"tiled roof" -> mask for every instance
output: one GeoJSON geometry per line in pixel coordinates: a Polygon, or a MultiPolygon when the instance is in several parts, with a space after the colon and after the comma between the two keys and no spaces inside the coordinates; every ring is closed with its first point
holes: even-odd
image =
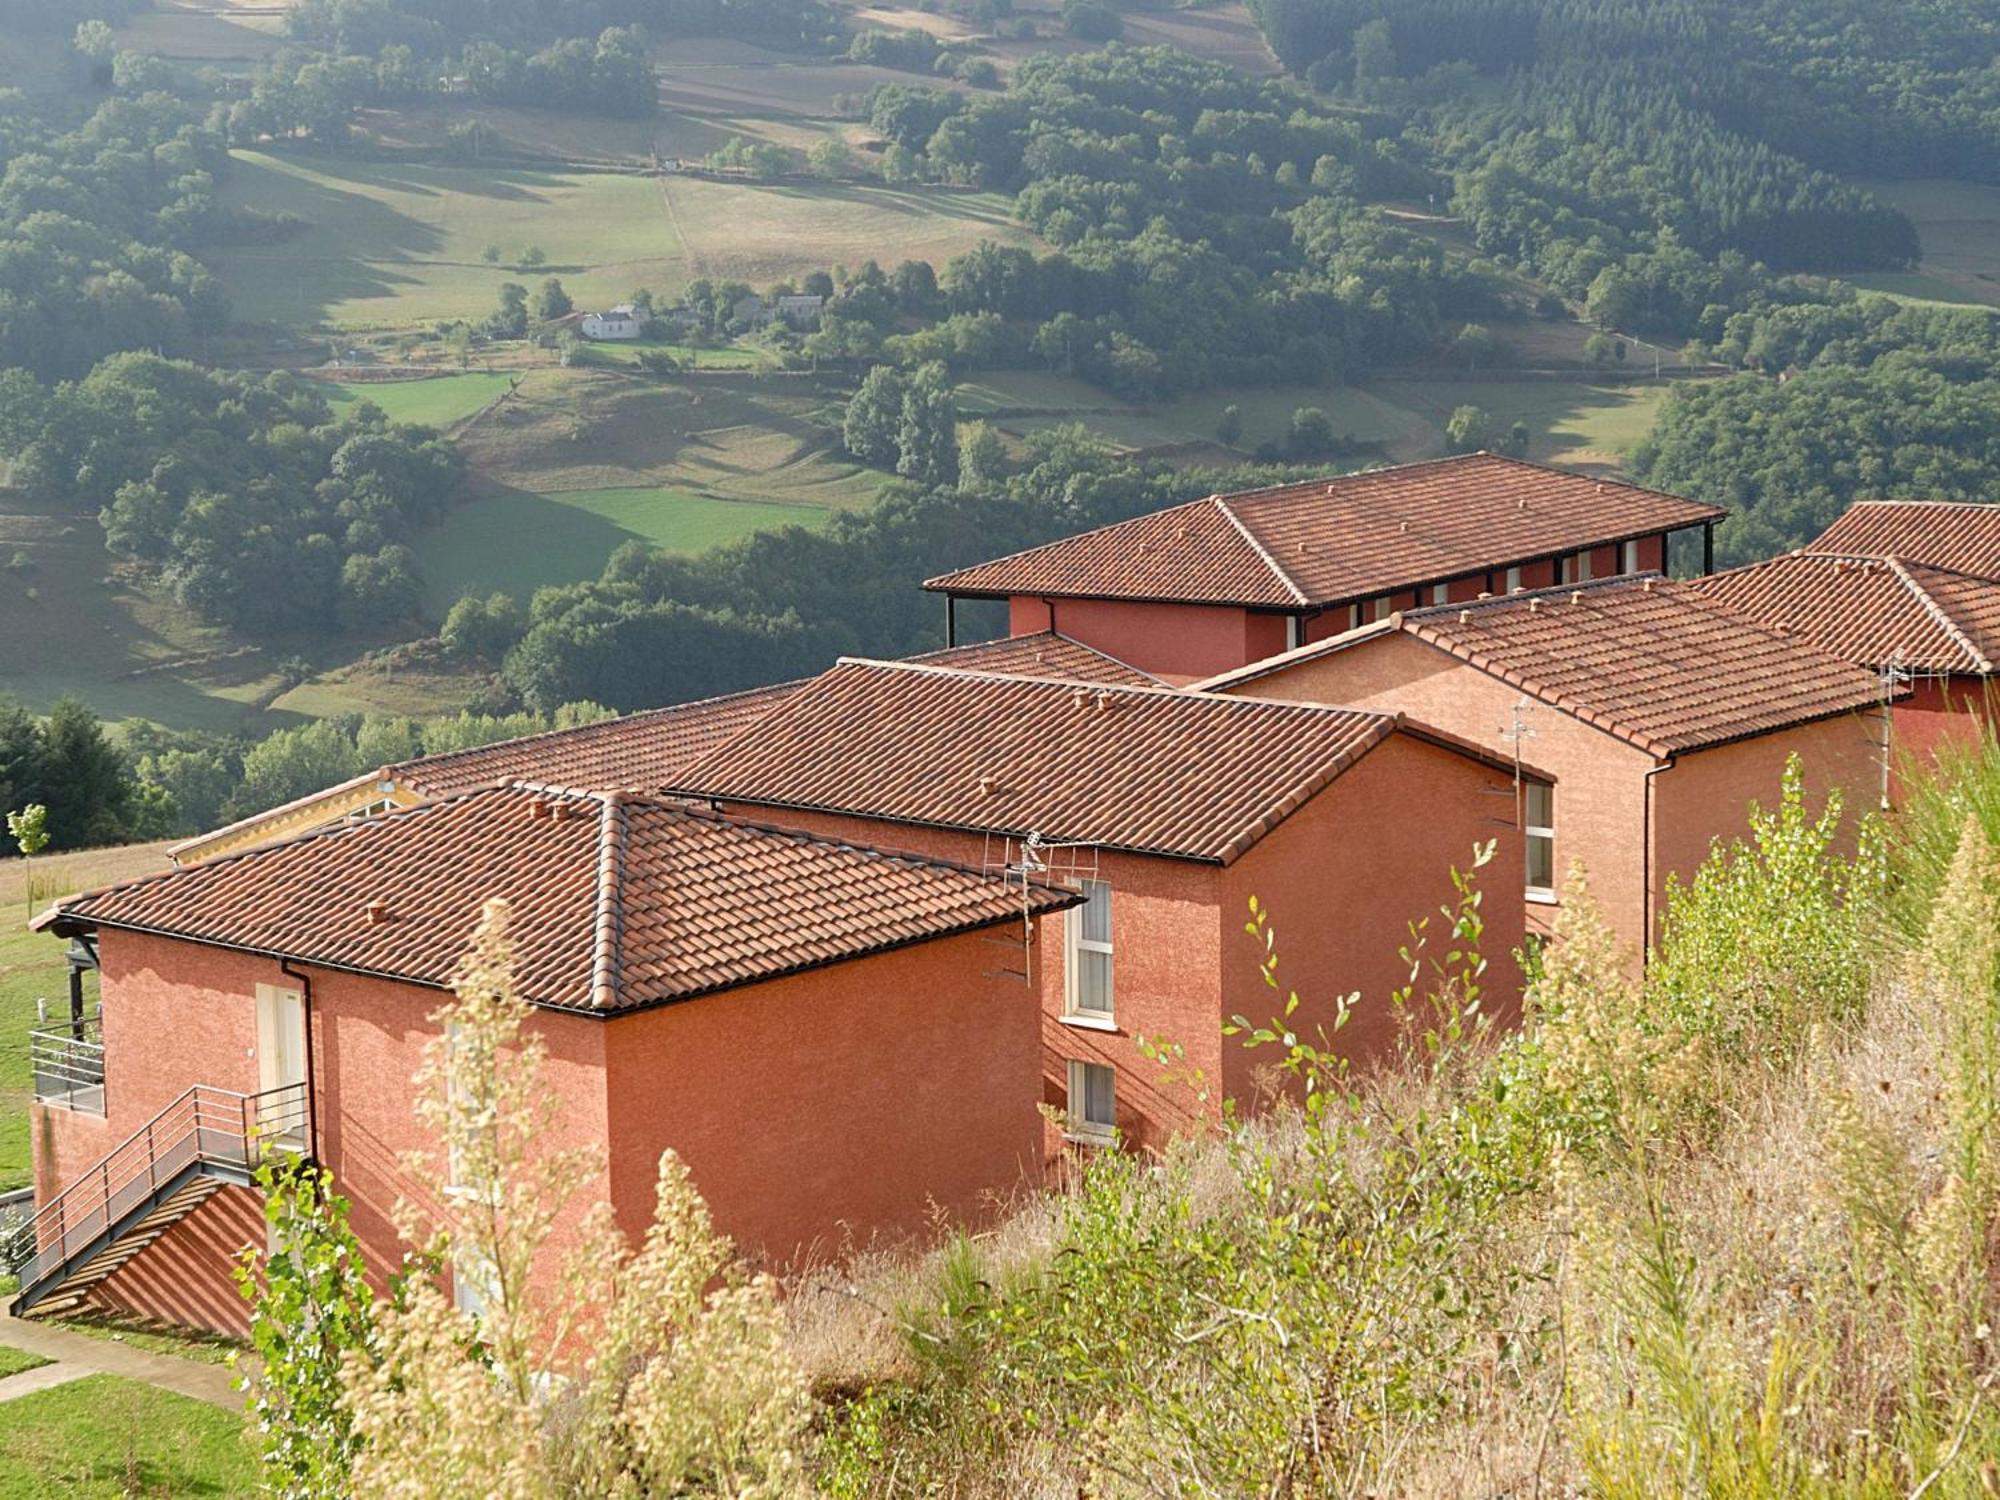
{"type": "Polygon", "coordinates": [[[2000,655],[2000,583],[1897,559],[1797,551],[1690,582],[1690,586],[1768,624],[1784,628],[1854,663],[1877,669],[1893,663],[1917,672],[1991,674],[2000,655]]]}
{"type": "Polygon", "coordinates": [[[2000,505],[1963,501],[1857,501],[1805,550],[1816,552],[1898,558],[1979,577],[2000,579],[2000,505]]]}
{"type": "Polygon", "coordinates": [[[1244,688],[1269,675],[1400,632],[1413,636],[1661,758],[1880,703],[1883,690],[1876,676],[1805,640],[1761,624],[1685,584],[1645,575],[1510,594],[1502,598],[1400,612],[1376,623],[1195,684],[1189,691],[1244,688]]]}
{"type": "Polygon", "coordinates": [[[940,667],[1128,686],[1161,686],[1160,679],[1094,648],[1055,632],[1041,632],[954,647],[908,657],[903,660],[940,667]]]}
{"type": "Polygon", "coordinates": [[[447,754],[423,757],[389,769],[395,779],[431,797],[504,781],[533,781],[592,787],[655,787],[769,710],[802,684],[793,681],[489,744],[447,754]]]}
{"type": "Polygon", "coordinates": [[[1047,838],[1227,864],[1395,729],[1393,717],[1347,709],[947,670],[916,664],[845,660],[689,770],[672,790],[716,799],[1021,836],[1035,831],[1047,838]]]}
{"type": "Polygon", "coordinates": [[[1143,599],[1287,609],[1363,598],[1721,518],[1723,510],[1610,479],[1598,479],[1492,454],[1475,454],[1199,500],[930,579],[924,587],[954,593],[1143,599]]]}
{"type": "Polygon", "coordinates": [[[98,926],[138,930],[434,986],[449,985],[486,899],[506,898],[521,993],[544,1007],[611,1013],[690,997],[1075,904],[1076,896],[1047,885],[1009,885],[966,868],[727,819],[657,799],[528,787],[488,788],[77,896],[37,919],[37,927],[98,926]]]}

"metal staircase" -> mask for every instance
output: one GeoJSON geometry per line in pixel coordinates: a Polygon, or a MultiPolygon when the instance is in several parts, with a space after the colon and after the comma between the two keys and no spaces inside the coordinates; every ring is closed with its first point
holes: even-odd
{"type": "Polygon", "coordinates": [[[272,1148],[303,1152],[308,1118],[305,1085],[299,1082],[253,1096],[200,1085],[190,1089],[87,1170],[0,1245],[0,1265],[16,1269],[21,1287],[11,1307],[15,1316],[66,1311],[228,1183],[247,1185],[264,1153],[272,1148]]]}

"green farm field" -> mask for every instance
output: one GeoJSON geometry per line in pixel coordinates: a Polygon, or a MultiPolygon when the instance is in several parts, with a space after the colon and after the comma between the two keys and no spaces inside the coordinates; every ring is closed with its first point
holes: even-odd
{"type": "Polygon", "coordinates": [[[1903,181],[1864,181],[1857,184],[1906,213],[1916,225],[1922,249],[1920,264],[1911,272],[1862,274],[1847,278],[1858,286],[1912,302],[2000,306],[2000,187],[1949,180],[1928,179],[1903,181]]]}
{"type": "Polygon", "coordinates": [[[683,252],[656,183],[636,174],[370,162],[243,151],[225,185],[225,201],[299,215],[308,226],[286,244],[224,248],[211,258],[241,318],[302,326],[321,324],[348,329],[404,327],[451,318],[478,318],[493,310],[501,283],[559,275],[580,306],[616,302],[639,287],[681,284],[683,252]],[[541,247],[549,263],[531,272],[509,264],[529,246],[541,247]],[[488,245],[500,246],[503,263],[489,266],[481,255],[488,245]]]}
{"type": "Polygon", "coordinates": [[[1213,444],[1224,408],[1235,404],[1243,424],[1237,448],[1244,456],[1285,436],[1295,409],[1315,406],[1326,412],[1339,436],[1368,446],[1393,462],[1440,456],[1445,450],[1444,426],[1461,403],[1483,407],[1501,431],[1518,421],[1528,424],[1533,458],[1580,467],[1613,468],[1649,429],[1669,387],[1663,384],[1627,385],[1561,381],[1395,381],[1366,386],[1237,388],[1198,392],[1154,407],[1123,407],[1114,395],[1069,377],[1005,372],[985,376],[960,389],[961,412],[970,417],[1013,411],[1031,415],[992,415],[993,425],[1014,437],[1076,421],[1115,447],[1135,452],[1195,443],[1213,444]]]}
{"type": "Polygon", "coordinates": [[[507,489],[464,504],[423,538],[417,549],[424,577],[426,612],[439,617],[460,596],[502,590],[525,602],[538,587],[596,579],[617,547],[635,539],[678,553],[694,553],[759,532],[791,525],[813,528],[825,524],[834,512],[826,507],[719,499],[672,487],[602,489],[538,494],[507,489]]]}
{"type": "Polygon", "coordinates": [[[322,381],[337,412],[364,401],[377,405],[391,420],[446,429],[485,408],[507,391],[515,375],[475,372],[455,375],[400,381],[322,381]]]}

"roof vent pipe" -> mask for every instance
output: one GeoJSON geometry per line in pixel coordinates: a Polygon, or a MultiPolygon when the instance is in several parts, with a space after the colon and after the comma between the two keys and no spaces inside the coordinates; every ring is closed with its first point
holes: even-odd
{"type": "Polygon", "coordinates": [[[370,925],[383,925],[389,920],[388,908],[385,900],[378,898],[369,902],[365,909],[367,919],[370,925]]]}

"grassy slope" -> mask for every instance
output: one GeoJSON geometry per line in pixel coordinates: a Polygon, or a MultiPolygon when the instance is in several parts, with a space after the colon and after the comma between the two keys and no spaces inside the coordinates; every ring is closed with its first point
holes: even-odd
{"type": "Polygon", "coordinates": [[[76,1498],[146,1494],[244,1495],[257,1491],[257,1460],[242,1439],[242,1418],[210,1405],[116,1376],[95,1375],[9,1402],[0,1425],[0,1500],[61,1496],[76,1498]]]}
{"type": "Polygon", "coordinates": [[[225,248],[211,258],[241,318],[301,325],[323,323],[346,328],[409,326],[450,318],[477,318],[491,311],[503,281],[533,282],[555,273],[582,305],[615,301],[641,285],[678,284],[684,255],[655,183],[636,175],[493,167],[438,166],[240,152],[223,191],[227,202],[298,214],[310,226],[289,244],[225,248]],[[496,244],[510,260],[531,244],[542,247],[550,264],[533,272],[484,263],[482,251],[496,244]]]}
{"type": "Polygon", "coordinates": [[[1911,301],[1973,305],[2000,306],[2000,188],[1946,180],[1919,180],[1898,182],[1871,181],[1858,184],[1909,215],[1918,228],[1923,254],[1917,269],[1907,273],[1874,273],[1848,278],[1857,285],[1911,301]]]}
{"type": "Polygon", "coordinates": [[[506,374],[473,372],[457,375],[405,381],[325,381],[327,395],[338,413],[365,400],[377,406],[394,421],[446,428],[486,407],[507,390],[512,377],[506,374]]]}
{"type": "Polygon", "coordinates": [[[682,554],[695,552],[763,530],[791,524],[818,527],[833,515],[826,507],[724,500],[669,487],[634,487],[535,494],[520,490],[500,491],[463,506],[424,538],[418,550],[424,578],[426,610],[438,615],[463,594],[504,590],[525,601],[538,586],[595,579],[616,547],[636,538],[682,554]]]}

